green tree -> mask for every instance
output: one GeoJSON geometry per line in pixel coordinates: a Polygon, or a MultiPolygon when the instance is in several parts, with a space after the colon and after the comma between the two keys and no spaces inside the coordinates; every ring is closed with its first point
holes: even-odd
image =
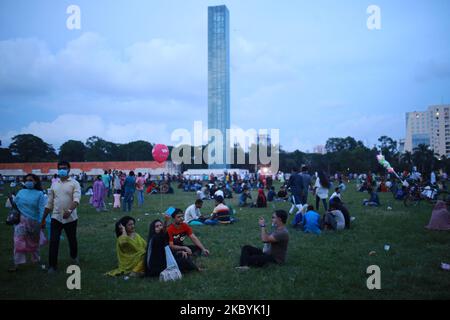
{"type": "Polygon", "coordinates": [[[118,145],[119,159],[117,160],[126,161],[153,161],[152,151],[153,145],[150,143],[145,141],[139,140],[140,141],[135,141],[125,144],[118,145]]]}
{"type": "Polygon", "coordinates": [[[14,158],[9,148],[0,148],[0,163],[9,163],[14,162],[14,158]]]}
{"type": "Polygon", "coordinates": [[[87,149],[83,142],[80,141],[70,140],[61,145],[59,155],[59,159],[68,161],[73,162],[84,162],[85,160],[86,153],[87,149]]]}
{"type": "Polygon", "coordinates": [[[418,147],[414,148],[414,152],[412,156],[413,161],[417,168],[421,173],[426,175],[430,173],[434,166],[437,159],[435,154],[433,150],[428,146],[424,144],[420,144],[418,147]]]}
{"type": "Polygon", "coordinates": [[[353,150],[358,147],[363,147],[364,145],[361,141],[357,141],[352,137],[347,137],[345,138],[329,138],[326,143],[325,150],[326,148],[327,153],[338,152],[342,150],[353,150]]]}
{"type": "Polygon", "coordinates": [[[10,150],[14,157],[20,162],[38,162],[53,161],[57,159],[57,156],[54,148],[49,144],[45,142],[40,138],[31,134],[21,134],[16,136],[12,138],[12,142],[9,147],[10,150]]]}
{"type": "Polygon", "coordinates": [[[86,153],[86,157],[85,157],[87,161],[116,161],[120,160],[119,147],[115,143],[104,140],[96,136],[93,136],[88,139],[86,143],[87,149],[86,153]]]}

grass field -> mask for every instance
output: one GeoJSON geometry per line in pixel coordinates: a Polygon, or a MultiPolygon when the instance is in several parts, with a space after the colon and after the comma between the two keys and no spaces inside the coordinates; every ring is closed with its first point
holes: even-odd
{"type": "MultiPolygon", "coordinates": [[[[361,202],[368,194],[355,192],[355,185],[349,185],[343,197],[352,215],[356,217],[351,230],[336,233],[328,232],[318,236],[307,234],[290,229],[290,239],[287,264],[281,267],[273,266],[241,272],[236,271],[242,244],[248,244],[261,247],[257,217],[264,216],[269,220],[273,208],[289,210],[290,203],[276,203],[265,209],[238,209],[236,196],[231,203],[237,211],[238,224],[224,226],[204,226],[194,227],[194,231],[211,253],[209,258],[202,257],[197,261],[208,271],[188,274],[180,281],[173,283],[162,283],[155,279],[132,279],[126,280],[122,277],[113,278],[103,275],[116,267],[114,220],[124,215],[121,211],[98,213],[89,206],[87,197],[83,197],[79,213],[78,239],[81,270],[81,290],[68,290],[66,286],[67,275],[65,270],[69,263],[68,245],[66,240],[61,241],[59,259],[59,272],[55,275],[49,275],[38,265],[29,265],[13,274],[6,272],[13,256],[12,228],[3,223],[7,212],[4,206],[9,187],[2,191],[0,214],[0,299],[175,299],[179,300],[218,299],[234,300],[245,299],[450,299],[450,272],[440,269],[440,262],[450,262],[450,232],[434,232],[424,229],[431,215],[431,205],[424,203],[415,208],[405,208],[402,202],[395,202],[391,194],[379,194],[383,205],[379,208],[363,208],[361,202]],[[381,269],[381,290],[368,290],[366,268],[371,265],[378,265],[381,269]],[[385,243],[391,246],[390,251],[383,251],[385,243]],[[370,251],[376,251],[375,255],[368,256],[370,251]],[[386,210],[389,205],[394,210],[386,210]]],[[[137,220],[137,231],[146,239],[149,222],[159,217],[161,207],[175,206],[184,209],[194,201],[195,194],[176,190],[174,195],[156,195],[146,196],[144,209],[134,208],[132,214],[137,220]]],[[[41,250],[42,264],[47,264],[48,250],[48,245],[41,250]]],[[[211,201],[205,203],[202,213],[211,212],[214,205],[211,201]]]]}

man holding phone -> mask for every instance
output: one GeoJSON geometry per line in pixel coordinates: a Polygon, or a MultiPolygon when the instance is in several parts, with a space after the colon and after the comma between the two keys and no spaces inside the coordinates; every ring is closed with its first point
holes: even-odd
{"type": "Polygon", "coordinates": [[[45,224],[46,218],[51,211],[51,228],[49,252],[49,266],[48,273],[55,273],[57,269],[57,263],[60,238],[63,228],[65,231],[68,239],[70,250],[70,255],[72,259],[72,264],[79,265],[77,239],[76,234],[78,217],[77,214],[77,208],[80,202],[81,194],[81,189],[79,184],[76,180],[69,177],[70,167],[70,163],[65,161],[58,162],[58,175],[60,180],[52,185],[48,197],[48,202],[41,223],[41,227],[45,229],[45,224]]]}

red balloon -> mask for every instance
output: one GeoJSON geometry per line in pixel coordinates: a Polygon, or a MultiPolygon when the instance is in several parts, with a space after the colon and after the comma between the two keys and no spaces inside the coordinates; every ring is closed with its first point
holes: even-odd
{"type": "Polygon", "coordinates": [[[158,162],[158,163],[162,163],[166,161],[168,159],[169,155],[169,150],[167,146],[162,144],[158,144],[153,147],[152,153],[154,160],[158,162]]]}

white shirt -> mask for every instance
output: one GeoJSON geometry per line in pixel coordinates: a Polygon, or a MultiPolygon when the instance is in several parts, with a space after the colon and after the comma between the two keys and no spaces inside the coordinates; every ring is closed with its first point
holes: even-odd
{"type": "Polygon", "coordinates": [[[342,200],[341,195],[341,194],[336,193],[338,192],[334,192],[330,198],[330,201],[334,198],[336,197],[340,199],[341,200],[342,200]]]}
{"type": "Polygon", "coordinates": [[[316,191],[316,195],[321,199],[327,199],[328,197],[328,189],[321,186],[323,185],[320,184],[320,180],[321,179],[317,178],[315,184],[316,191]]]}
{"type": "Polygon", "coordinates": [[[223,198],[224,198],[224,194],[222,190],[217,190],[214,195],[215,197],[220,196],[223,198]]]}
{"type": "Polygon", "coordinates": [[[198,219],[201,215],[200,209],[197,208],[195,204],[190,205],[185,211],[184,219],[186,223],[189,223],[190,221],[198,219]]]}
{"type": "Polygon", "coordinates": [[[59,221],[59,222],[64,224],[72,222],[78,219],[77,213],[77,209],[74,210],[67,220],[63,218],[64,211],[70,208],[73,202],[80,203],[81,193],[81,189],[79,183],[75,179],[69,178],[65,181],[59,181],[53,184],[50,189],[47,203],[46,208],[52,210],[52,214],[51,218],[59,221]]]}

